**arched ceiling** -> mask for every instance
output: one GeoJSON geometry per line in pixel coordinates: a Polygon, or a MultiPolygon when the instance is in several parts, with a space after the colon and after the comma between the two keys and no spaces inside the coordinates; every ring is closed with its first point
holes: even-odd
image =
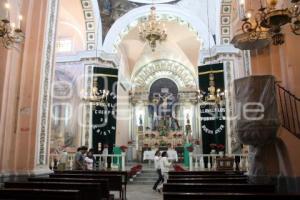
{"type": "Polygon", "coordinates": [[[157,47],[155,52],[152,52],[147,42],[141,41],[139,38],[138,28],[136,27],[134,28],[124,37],[119,45],[122,50],[126,55],[130,71],[132,72],[138,70],[138,68],[144,65],[152,60],[163,59],[168,59],[175,60],[184,64],[192,68],[198,64],[198,60],[199,52],[201,47],[200,42],[197,37],[196,33],[188,29],[185,25],[181,25],[174,21],[170,22],[166,22],[166,27],[168,31],[168,36],[167,40],[161,43],[157,42],[157,47]]]}

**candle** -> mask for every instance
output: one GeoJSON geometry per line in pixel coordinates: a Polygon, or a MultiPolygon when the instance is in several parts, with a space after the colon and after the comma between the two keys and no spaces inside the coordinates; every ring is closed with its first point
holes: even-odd
{"type": "Polygon", "coordinates": [[[19,15],[19,24],[18,28],[21,29],[21,25],[23,18],[23,16],[21,15],[19,15]]]}
{"type": "Polygon", "coordinates": [[[7,19],[9,20],[10,16],[9,17],[10,4],[9,3],[5,3],[4,6],[7,11],[6,18],[7,19]]]}
{"type": "Polygon", "coordinates": [[[16,27],[16,24],[15,23],[11,23],[12,30],[14,31],[16,27]]]}

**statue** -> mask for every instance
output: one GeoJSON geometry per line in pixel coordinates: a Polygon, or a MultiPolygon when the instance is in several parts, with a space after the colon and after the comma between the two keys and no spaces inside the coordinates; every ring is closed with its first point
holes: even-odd
{"type": "Polygon", "coordinates": [[[169,104],[168,102],[169,98],[173,95],[171,94],[167,94],[163,96],[162,97],[159,93],[160,100],[161,98],[163,102],[162,101],[160,108],[161,106],[162,112],[162,114],[163,112],[165,116],[166,115],[168,110],[168,104],[169,104]]]}
{"type": "Polygon", "coordinates": [[[139,118],[139,126],[143,126],[143,122],[142,115],[140,115],[139,118]]]}

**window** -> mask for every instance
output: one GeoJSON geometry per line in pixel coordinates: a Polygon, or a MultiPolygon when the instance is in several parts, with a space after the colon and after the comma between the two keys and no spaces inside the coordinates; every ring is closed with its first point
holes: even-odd
{"type": "Polygon", "coordinates": [[[61,39],[59,40],[58,40],[56,44],[56,48],[57,52],[68,52],[72,51],[72,43],[71,39],[61,39]]]}

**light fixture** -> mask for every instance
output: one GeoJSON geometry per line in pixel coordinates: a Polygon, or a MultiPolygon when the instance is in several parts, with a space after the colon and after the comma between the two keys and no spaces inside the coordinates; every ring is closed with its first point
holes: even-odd
{"type": "Polygon", "coordinates": [[[7,11],[6,18],[1,20],[0,23],[0,39],[3,46],[8,49],[14,47],[15,44],[18,44],[23,42],[25,38],[24,34],[21,29],[21,23],[23,19],[24,18],[20,15],[18,19],[19,20],[18,23],[17,28],[15,23],[11,23],[9,20],[9,16],[10,4],[6,3],[5,3],[5,8],[7,11]]]}
{"type": "Polygon", "coordinates": [[[214,103],[218,104],[222,103],[225,98],[225,93],[218,88],[219,89],[216,89],[215,84],[215,78],[213,73],[210,73],[209,76],[209,82],[208,93],[205,92],[200,90],[199,92],[198,90],[198,98],[200,102],[214,103]]]}
{"type": "Polygon", "coordinates": [[[149,44],[153,52],[155,51],[157,44],[157,42],[161,42],[166,40],[167,38],[167,36],[165,24],[163,24],[159,21],[157,20],[156,9],[154,5],[154,3],[151,8],[151,11],[146,22],[140,22],[142,23],[138,26],[139,28],[139,36],[142,41],[147,41],[149,44]]]}
{"type": "Polygon", "coordinates": [[[81,98],[85,101],[92,102],[96,103],[97,106],[98,102],[100,104],[107,104],[108,100],[108,99],[110,92],[109,90],[100,90],[96,87],[93,87],[92,91],[92,95],[85,95],[81,98]]]}
{"type": "Polygon", "coordinates": [[[292,6],[281,9],[276,7],[278,3],[278,0],[266,0],[266,6],[263,5],[261,1],[261,7],[257,13],[247,12],[245,13],[245,17],[243,20],[242,29],[243,33],[235,36],[232,41],[235,47],[244,50],[259,49],[269,45],[272,41],[273,45],[281,45],[285,42],[284,35],[282,31],[282,27],[289,23],[292,31],[296,35],[300,35],[300,11],[299,4],[300,0],[291,0],[292,6]]]}

